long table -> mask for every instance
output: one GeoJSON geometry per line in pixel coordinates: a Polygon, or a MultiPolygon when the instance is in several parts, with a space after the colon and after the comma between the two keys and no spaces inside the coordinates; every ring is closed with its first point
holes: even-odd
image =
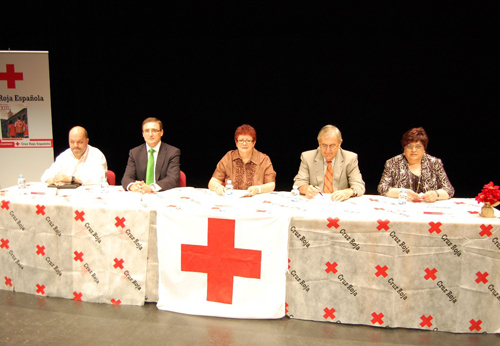
{"type": "Polygon", "coordinates": [[[219,197],[205,189],[181,188],[150,196],[142,196],[117,190],[104,195],[95,189],[83,189],[70,195],[50,196],[37,193],[21,197],[8,190],[0,199],[0,276],[4,281],[2,289],[88,301],[115,304],[142,304],[146,301],[158,301],[159,308],[186,313],[247,318],[278,318],[286,313],[292,318],[339,323],[364,324],[379,327],[399,327],[470,333],[498,333],[500,326],[500,265],[499,218],[486,219],[479,216],[480,205],[471,199],[454,199],[430,204],[410,202],[404,211],[399,208],[395,200],[379,196],[364,196],[339,203],[320,197],[310,200],[291,201],[288,193],[274,193],[245,198],[238,194],[231,197],[219,197]],[[209,229],[225,228],[228,220],[234,220],[234,248],[260,252],[260,257],[251,257],[248,263],[259,262],[261,268],[273,267],[272,280],[259,287],[268,274],[254,272],[249,269],[231,276],[232,302],[227,302],[228,294],[210,294],[218,291],[208,269],[196,263],[191,255],[208,248],[209,229]],[[267,296],[269,287],[277,289],[272,301],[264,301],[264,305],[273,306],[263,315],[258,310],[233,316],[229,306],[251,307],[245,292],[260,292],[256,296],[267,296]],[[198,296],[175,305],[176,292],[188,298],[185,288],[192,286],[195,279],[203,283],[197,285],[198,296]],[[199,240],[175,239],[179,235],[185,237],[192,232],[199,240]],[[203,309],[192,308],[192,301],[205,304],[203,309]],[[174,268],[180,272],[180,276],[169,275],[174,268]],[[263,249],[271,243],[271,251],[263,249]],[[207,294],[199,300],[199,292],[207,294]],[[274,222],[268,229],[264,224],[274,222]]]}

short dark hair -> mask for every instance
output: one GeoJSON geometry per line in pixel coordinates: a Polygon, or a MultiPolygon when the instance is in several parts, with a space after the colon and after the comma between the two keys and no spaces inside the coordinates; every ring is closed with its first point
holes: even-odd
{"type": "Polygon", "coordinates": [[[160,131],[163,130],[163,126],[162,121],[154,117],[149,117],[145,119],[142,124],[142,126],[143,128],[145,124],[151,122],[156,122],[158,123],[160,127],[160,131]]]}
{"type": "Polygon", "coordinates": [[[427,147],[429,139],[425,131],[422,127],[417,127],[419,128],[413,128],[407,131],[403,136],[401,142],[403,149],[410,143],[417,142],[421,142],[425,149],[427,149],[427,147]]]}

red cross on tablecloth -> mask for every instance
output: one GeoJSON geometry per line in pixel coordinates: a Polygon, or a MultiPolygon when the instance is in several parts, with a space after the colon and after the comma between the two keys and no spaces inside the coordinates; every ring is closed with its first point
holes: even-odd
{"type": "Polygon", "coordinates": [[[371,314],[373,318],[371,321],[372,324],[379,323],[381,326],[384,322],[383,321],[383,317],[385,317],[383,313],[376,314],[378,313],[374,312],[371,314]]]}
{"type": "Polygon", "coordinates": [[[472,319],[469,321],[471,324],[471,326],[469,328],[470,331],[477,330],[475,331],[480,331],[482,329],[480,325],[482,324],[482,320],[480,319],[476,320],[472,319]]]}
{"type": "Polygon", "coordinates": [[[83,262],[83,254],[84,256],[83,252],[74,251],[75,257],[74,256],[74,261],[78,261],[83,262]]]}
{"type": "Polygon", "coordinates": [[[385,264],[382,268],[380,265],[378,265],[375,267],[377,270],[378,271],[374,274],[378,277],[383,276],[385,279],[388,275],[387,272],[388,268],[385,264]]]}
{"type": "Polygon", "coordinates": [[[339,228],[339,224],[337,223],[341,220],[338,217],[334,218],[329,217],[327,220],[329,223],[327,225],[328,228],[335,227],[336,229],[339,228]]]}
{"type": "Polygon", "coordinates": [[[479,284],[481,282],[485,284],[488,282],[487,276],[488,278],[489,274],[489,273],[485,271],[486,272],[482,273],[479,271],[476,273],[477,279],[474,281],[479,284]]]}
{"type": "Polygon", "coordinates": [[[425,271],[427,274],[423,277],[427,280],[432,279],[433,281],[437,279],[437,276],[435,274],[437,273],[437,269],[433,268],[434,269],[426,268],[425,271]]]}
{"type": "Polygon", "coordinates": [[[490,225],[485,226],[487,225],[482,224],[480,227],[482,231],[478,234],[482,237],[486,235],[489,237],[493,236],[491,230],[494,228],[492,227],[494,226],[490,225]]]}
{"type": "Polygon", "coordinates": [[[116,227],[120,227],[125,228],[125,223],[124,223],[126,219],[123,217],[121,218],[117,216],[115,219],[117,222],[115,224],[116,227]]]}
{"type": "Polygon", "coordinates": [[[75,221],[81,221],[81,222],[85,221],[84,217],[82,217],[86,214],[82,211],[81,212],[77,210],[75,212],[75,221]]]}
{"type": "Polygon", "coordinates": [[[122,259],[118,260],[116,257],[114,260],[115,264],[112,266],[116,269],[117,268],[123,269],[125,267],[123,266],[124,260],[122,259]]]}
{"type": "Polygon", "coordinates": [[[427,231],[430,233],[436,232],[438,234],[442,233],[440,228],[442,225],[441,221],[436,223],[431,221],[429,224],[432,227],[427,231]]]}
{"type": "Polygon", "coordinates": [[[78,301],[82,301],[82,296],[84,295],[80,292],[75,292],[77,291],[73,292],[74,297],[73,300],[78,301]]]}
{"type": "Polygon", "coordinates": [[[114,305],[119,305],[121,304],[121,300],[120,299],[116,300],[113,298],[112,300],[111,298],[111,303],[114,305]]]}
{"type": "Polygon", "coordinates": [[[44,216],[45,214],[45,206],[42,205],[41,207],[39,204],[35,207],[37,208],[36,214],[39,215],[40,215],[40,214],[44,216]]]}
{"type": "Polygon", "coordinates": [[[326,267],[325,272],[328,273],[333,272],[331,273],[335,274],[337,273],[337,269],[336,268],[338,264],[336,262],[332,263],[329,262],[325,263],[326,267]]]}
{"type": "Polygon", "coordinates": [[[15,89],[16,87],[16,81],[22,81],[23,79],[23,73],[21,72],[15,72],[15,68],[14,64],[6,64],[6,72],[0,72],[0,80],[8,81],[7,82],[7,88],[10,89],[15,89]]]}
{"type": "Polygon", "coordinates": [[[380,224],[376,227],[380,232],[383,228],[386,232],[387,231],[391,228],[387,225],[391,222],[388,220],[382,220],[380,219],[376,221],[378,222],[376,223],[380,224]]]}
{"type": "Polygon", "coordinates": [[[420,317],[422,321],[420,324],[421,327],[428,326],[426,327],[431,327],[433,324],[431,322],[433,318],[432,315],[427,316],[423,315],[420,317]]]}
{"type": "Polygon", "coordinates": [[[1,245],[0,243],[0,248],[10,249],[9,248],[9,240],[7,239],[2,238],[1,240],[0,238],[1,245]]]}
{"type": "Polygon", "coordinates": [[[38,294],[44,295],[45,293],[45,291],[44,291],[46,287],[43,285],[36,284],[36,285],[37,288],[36,293],[40,293],[38,294]]]}
{"type": "Polygon", "coordinates": [[[40,247],[40,245],[36,245],[37,250],[36,253],[37,255],[41,255],[44,256],[45,254],[44,249],[45,251],[45,246],[41,245],[40,247]]]}
{"type": "Polygon", "coordinates": [[[2,209],[10,210],[9,209],[9,205],[10,201],[6,200],[2,200],[1,210],[2,209]]]}
{"type": "Polygon", "coordinates": [[[207,246],[181,244],[181,271],[207,273],[207,301],[232,304],[233,292],[233,281],[235,276],[249,278],[260,279],[261,273],[261,262],[262,252],[257,250],[241,249],[235,247],[235,220],[208,218],[208,242],[207,246]]]}
{"type": "Polygon", "coordinates": [[[8,286],[12,287],[13,286],[12,281],[12,279],[6,276],[4,277],[5,279],[5,285],[8,286]]]}
{"type": "Polygon", "coordinates": [[[326,319],[331,318],[333,320],[335,317],[334,313],[337,311],[333,308],[329,309],[328,307],[325,307],[323,311],[326,313],[322,316],[326,319]]]}

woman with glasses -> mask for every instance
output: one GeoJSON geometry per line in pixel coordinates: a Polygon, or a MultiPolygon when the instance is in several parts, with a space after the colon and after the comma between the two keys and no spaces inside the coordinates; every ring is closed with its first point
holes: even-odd
{"type": "Polygon", "coordinates": [[[207,187],[219,195],[225,194],[225,186],[227,181],[231,179],[234,189],[247,190],[247,195],[253,196],[259,193],[272,192],[275,188],[275,183],[276,173],[273,168],[270,158],[265,154],[255,149],[256,139],[256,131],[252,126],[245,124],[238,127],[235,132],[234,138],[237,150],[228,151],[226,154],[219,162],[207,187]]]}
{"type": "Polygon", "coordinates": [[[411,129],[404,134],[401,141],[403,149],[403,153],[392,158],[386,161],[385,167],[378,188],[379,194],[390,197],[397,198],[402,187],[407,190],[409,200],[421,199],[426,202],[432,202],[451,198],[454,194],[454,189],[449,180],[445,171],[441,160],[426,153],[427,146],[429,140],[425,131],[422,127],[411,129]]]}

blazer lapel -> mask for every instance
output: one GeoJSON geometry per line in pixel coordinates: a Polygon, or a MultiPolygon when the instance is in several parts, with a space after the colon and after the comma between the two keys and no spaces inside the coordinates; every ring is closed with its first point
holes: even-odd
{"type": "Polygon", "coordinates": [[[156,161],[155,176],[155,181],[157,181],[161,180],[161,177],[160,177],[162,169],[166,156],[165,154],[167,150],[167,146],[163,142],[160,144],[160,148],[157,157],[156,161]]]}
{"type": "Polygon", "coordinates": [[[335,155],[335,160],[333,170],[333,185],[334,191],[340,190],[339,189],[339,185],[343,169],[344,169],[344,159],[343,155],[342,150],[340,147],[339,149],[336,156],[335,155]]]}

